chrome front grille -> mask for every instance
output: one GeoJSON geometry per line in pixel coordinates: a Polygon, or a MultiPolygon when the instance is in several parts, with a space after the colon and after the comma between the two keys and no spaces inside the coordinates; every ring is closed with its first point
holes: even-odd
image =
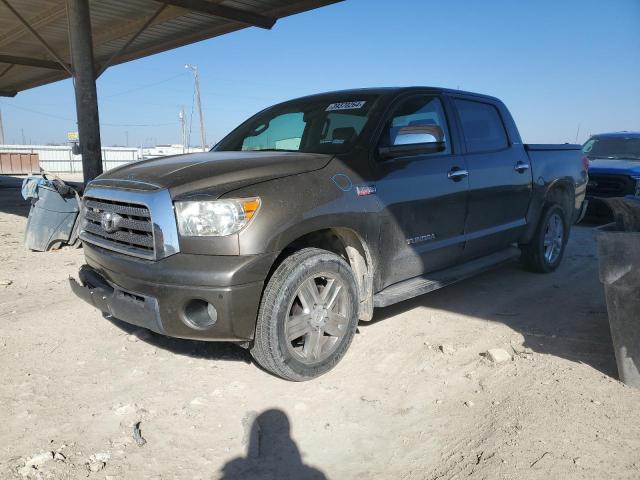
{"type": "Polygon", "coordinates": [[[179,240],[172,198],[168,190],[164,189],[149,191],[117,188],[103,185],[108,179],[99,184],[89,183],[83,198],[82,218],[79,237],[83,242],[120,253],[149,260],[158,260],[179,252],[179,240]]]}
{"type": "Polygon", "coordinates": [[[82,235],[84,240],[105,248],[145,258],[155,258],[153,223],[151,218],[151,214],[147,206],[138,204],[86,196],[84,200],[82,235]]]}

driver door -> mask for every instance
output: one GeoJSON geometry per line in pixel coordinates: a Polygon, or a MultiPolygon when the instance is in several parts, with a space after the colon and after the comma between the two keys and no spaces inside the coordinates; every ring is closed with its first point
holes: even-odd
{"type": "Polygon", "coordinates": [[[386,214],[382,234],[385,251],[383,256],[382,288],[397,282],[456,264],[462,257],[464,245],[464,234],[468,189],[468,175],[464,158],[452,141],[448,120],[442,98],[436,95],[420,94],[401,98],[386,120],[380,137],[379,152],[385,152],[384,158],[376,158],[379,177],[376,182],[377,194],[386,214]]]}

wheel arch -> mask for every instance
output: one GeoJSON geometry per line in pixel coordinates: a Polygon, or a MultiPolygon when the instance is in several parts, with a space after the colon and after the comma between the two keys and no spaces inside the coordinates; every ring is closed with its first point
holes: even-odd
{"type": "Polygon", "coordinates": [[[342,257],[350,265],[356,279],[359,297],[358,301],[359,305],[358,314],[359,319],[366,321],[371,320],[373,313],[373,260],[369,246],[362,236],[352,229],[347,227],[326,227],[305,233],[290,241],[282,248],[280,253],[273,262],[265,283],[266,284],[273,273],[284,260],[292,254],[305,248],[313,247],[329,251],[342,257]]]}
{"type": "Polygon", "coordinates": [[[573,216],[573,206],[575,195],[575,189],[572,183],[568,180],[564,178],[558,178],[543,187],[535,188],[533,193],[534,199],[531,204],[527,218],[528,225],[519,243],[526,244],[532,239],[545,210],[549,204],[556,203],[560,205],[565,214],[568,225],[571,225],[573,216]]]}

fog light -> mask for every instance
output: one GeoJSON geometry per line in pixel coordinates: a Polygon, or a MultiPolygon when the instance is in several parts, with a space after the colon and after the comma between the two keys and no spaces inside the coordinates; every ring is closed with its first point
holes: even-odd
{"type": "Polygon", "coordinates": [[[217,322],[217,311],[213,305],[203,300],[197,299],[196,300],[192,300],[185,306],[184,313],[184,319],[186,324],[192,328],[202,330],[212,327],[217,322]]]}

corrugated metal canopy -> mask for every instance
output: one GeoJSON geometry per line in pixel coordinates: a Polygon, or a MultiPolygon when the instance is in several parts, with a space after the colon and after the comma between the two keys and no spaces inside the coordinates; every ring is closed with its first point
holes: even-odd
{"type": "MultiPolygon", "coordinates": [[[[124,62],[217,36],[251,26],[269,28],[280,18],[337,2],[341,0],[114,0],[90,0],[90,7],[95,63],[99,72],[110,65],[124,62]]],[[[0,95],[12,96],[21,91],[70,77],[71,63],[66,0],[0,0],[0,95]]]]}

